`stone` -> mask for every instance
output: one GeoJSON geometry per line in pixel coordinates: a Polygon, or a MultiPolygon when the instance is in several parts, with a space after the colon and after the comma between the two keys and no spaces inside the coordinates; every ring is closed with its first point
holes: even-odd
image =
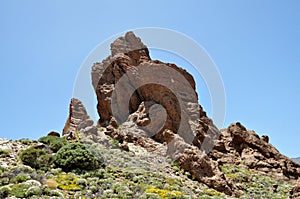
{"type": "Polygon", "coordinates": [[[238,122],[231,124],[228,128],[220,130],[214,125],[213,120],[207,117],[206,113],[198,102],[198,95],[195,89],[195,82],[191,74],[176,65],[151,59],[147,46],[132,32],[128,32],[124,36],[117,39],[111,44],[111,54],[101,62],[95,63],[92,67],[92,83],[97,97],[98,125],[105,128],[105,134],[117,140],[125,146],[132,144],[145,148],[149,152],[166,155],[178,163],[181,168],[189,172],[199,181],[221,192],[238,197],[243,188],[242,184],[233,184],[229,178],[228,180],[219,168],[224,164],[241,165],[251,170],[283,180],[295,180],[299,178],[300,170],[300,165],[281,154],[278,150],[269,143],[269,137],[265,135],[261,137],[238,122]]]}
{"type": "Polygon", "coordinates": [[[58,132],[52,131],[47,134],[49,136],[53,136],[60,137],[60,134],[58,132]]]}
{"type": "Polygon", "coordinates": [[[290,190],[290,198],[293,199],[299,199],[300,197],[300,181],[298,181],[296,185],[290,190]]]}
{"type": "Polygon", "coordinates": [[[93,126],[94,123],[87,113],[86,109],[82,102],[78,99],[72,98],[70,103],[69,110],[69,115],[64,127],[62,135],[66,137],[71,140],[76,138],[76,133],[86,133],[97,134],[97,127],[93,126]]]}
{"type": "Polygon", "coordinates": [[[150,123],[149,112],[154,105],[152,113],[158,117],[155,121],[159,124],[159,121],[165,121],[163,126],[158,131],[154,129],[151,134],[155,134],[154,138],[160,142],[165,142],[162,136],[162,132],[166,129],[172,130],[173,132],[180,133],[180,126],[184,136],[188,135],[193,138],[192,131],[189,132],[185,129],[190,129],[189,120],[196,120],[201,117],[206,117],[206,114],[198,104],[198,96],[195,90],[195,82],[192,76],[185,70],[179,67],[174,64],[164,63],[157,60],[151,60],[147,47],[132,32],[127,32],[124,37],[120,37],[111,44],[111,55],[100,63],[95,63],[92,68],[92,81],[97,97],[98,103],[97,108],[100,119],[99,124],[104,127],[108,126],[114,118],[119,125],[126,121],[130,115],[137,124],[144,127],[150,123]],[[158,107],[163,107],[166,114],[158,114],[164,112],[158,107]],[[113,108],[115,108],[118,115],[113,115],[113,108]],[[129,98],[124,97],[129,93],[129,98]]]}
{"type": "Polygon", "coordinates": [[[261,139],[266,142],[269,143],[269,137],[266,135],[262,135],[261,139]]]}
{"type": "Polygon", "coordinates": [[[297,180],[300,175],[300,165],[296,163],[289,158],[283,155],[273,146],[268,142],[268,136],[263,136],[260,138],[255,132],[251,130],[247,130],[241,123],[237,122],[238,123],[233,123],[226,129],[221,130],[221,135],[218,141],[224,144],[225,148],[215,147],[213,151],[209,154],[213,158],[218,158],[219,163],[228,163],[233,164],[242,163],[249,167],[247,168],[262,172],[269,176],[275,177],[284,180],[297,180]]]}

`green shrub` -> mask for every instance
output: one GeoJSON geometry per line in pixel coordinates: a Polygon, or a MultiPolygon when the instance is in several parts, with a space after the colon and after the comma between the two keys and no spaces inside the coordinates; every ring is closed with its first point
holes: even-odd
{"type": "Polygon", "coordinates": [[[4,150],[0,149],[0,157],[4,157],[9,154],[9,150],[4,150]]]}
{"type": "Polygon", "coordinates": [[[49,145],[51,149],[53,152],[57,152],[60,148],[68,144],[68,141],[64,138],[62,138],[54,136],[44,136],[46,137],[41,137],[38,141],[45,144],[49,145]]]}
{"type": "Polygon", "coordinates": [[[56,154],[54,160],[55,158],[55,164],[59,167],[63,169],[65,171],[78,170],[76,169],[83,170],[93,170],[99,168],[100,166],[98,159],[91,154],[83,144],[77,143],[71,143],[61,148],[56,154]]]}
{"type": "Polygon", "coordinates": [[[21,183],[19,184],[15,184],[11,186],[10,195],[12,195],[19,198],[23,198],[27,197],[26,193],[26,189],[27,191],[30,187],[31,186],[25,183],[21,183]]]}
{"type": "Polygon", "coordinates": [[[10,190],[10,188],[5,186],[6,187],[1,187],[0,190],[0,198],[7,198],[9,194],[10,190]]]}
{"type": "Polygon", "coordinates": [[[42,190],[39,186],[33,186],[29,188],[26,192],[26,196],[30,196],[39,195],[41,194],[42,190]]]}
{"type": "Polygon", "coordinates": [[[22,144],[26,145],[30,145],[32,142],[32,141],[26,138],[21,139],[19,140],[22,144]]]}
{"type": "Polygon", "coordinates": [[[19,156],[21,160],[23,163],[24,164],[36,169],[46,169],[46,170],[50,167],[53,162],[53,157],[51,154],[47,154],[44,150],[38,149],[33,148],[35,147],[31,147],[29,148],[24,150],[19,153],[19,156]]]}
{"type": "Polygon", "coordinates": [[[10,182],[13,183],[19,183],[24,182],[31,179],[30,175],[26,174],[22,174],[22,173],[18,175],[14,178],[12,178],[10,182]]]}

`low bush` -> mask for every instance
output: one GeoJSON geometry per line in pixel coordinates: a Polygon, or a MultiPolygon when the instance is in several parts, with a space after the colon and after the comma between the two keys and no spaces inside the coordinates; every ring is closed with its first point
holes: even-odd
{"type": "Polygon", "coordinates": [[[19,153],[19,156],[23,164],[24,164],[36,169],[45,169],[47,170],[52,165],[53,161],[53,157],[51,154],[47,154],[44,150],[33,148],[35,147],[31,147],[29,148],[24,150],[19,153]]]}
{"type": "Polygon", "coordinates": [[[9,154],[9,150],[4,150],[0,149],[0,157],[7,157],[5,156],[9,154]]]}
{"type": "Polygon", "coordinates": [[[94,157],[87,149],[85,145],[78,143],[71,143],[63,147],[56,153],[54,158],[55,160],[55,164],[59,167],[63,169],[64,171],[79,170],[93,170],[99,168],[101,164],[99,163],[98,158],[94,157]]]}
{"type": "Polygon", "coordinates": [[[61,138],[56,136],[44,136],[46,137],[41,137],[38,141],[45,144],[49,145],[51,149],[53,152],[57,152],[60,148],[68,144],[68,142],[65,138],[61,138]]]}

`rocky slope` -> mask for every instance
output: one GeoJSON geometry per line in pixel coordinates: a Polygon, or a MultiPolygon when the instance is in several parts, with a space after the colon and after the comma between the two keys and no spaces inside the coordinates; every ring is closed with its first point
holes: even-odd
{"type": "Polygon", "coordinates": [[[300,157],[296,158],[292,158],[293,161],[300,163],[300,157]]]}
{"type": "MultiPolygon", "coordinates": [[[[178,164],[167,157],[157,153],[149,152],[144,148],[131,143],[127,143],[127,147],[124,151],[124,146],[118,142],[100,133],[107,130],[103,128],[97,131],[107,142],[100,143],[95,141],[92,134],[79,134],[80,143],[84,143],[87,147],[91,147],[89,152],[101,158],[102,166],[96,169],[90,170],[88,166],[78,169],[78,165],[74,165],[73,170],[67,170],[55,163],[60,161],[58,154],[70,145],[79,142],[74,141],[63,146],[56,152],[53,151],[59,140],[64,140],[65,138],[54,137],[56,139],[48,139],[54,136],[49,136],[41,138],[37,141],[25,140],[13,140],[0,139],[0,198],[104,198],[118,198],[122,199],[129,198],[165,198],[236,198],[213,189],[195,179],[191,173],[183,170],[178,164]],[[24,151],[31,149],[46,151],[50,150],[50,154],[54,159],[54,163],[50,161],[46,168],[39,165],[23,162],[24,151]]],[[[243,192],[238,198],[287,198],[292,187],[288,182],[272,178],[249,170],[246,166],[240,165],[235,165],[225,164],[220,168],[226,178],[236,184],[243,192]]],[[[42,156],[37,157],[31,153],[31,156],[26,156],[32,163],[36,159],[41,160],[44,165],[46,160],[41,158],[42,156]]],[[[68,149],[69,154],[63,159],[75,158],[72,154],[74,149],[68,149]]],[[[78,163],[82,164],[89,161],[87,159],[83,162],[81,159],[78,163]]],[[[76,152],[76,158],[80,158],[82,155],[76,152]]],[[[297,186],[292,191],[298,192],[297,186]]],[[[75,164],[71,160],[68,165],[75,164]]]]}
{"type": "Polygon", "coordinates": [[[72,99],[69,108],[69,115],[62,133],[63,137],[54,131],[36,141],[24,140],[15,141],[0,139],[0,198],[289,198],[299,198],[300,186],[297,182],[300,174],[300,165],[281,154],[269,142],[268,136],[258,136],[253,130],[248,130],[239,122],[231,124],[228,128],[219,130],[198,103],[198,96],[195,90],[195,81],[189,73],[176,65],[151,59],[147,46],[131,32],[119,38],[111,44],[111,55],[102,61],[92,66],[92,84],[97,95],[99,120],[96,125],[90,118],[82,102],[78,99],[72,99]]]}

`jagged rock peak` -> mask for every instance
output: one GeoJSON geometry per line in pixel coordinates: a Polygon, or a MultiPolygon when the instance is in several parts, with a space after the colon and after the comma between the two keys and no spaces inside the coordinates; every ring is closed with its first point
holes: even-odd
{"type": "Polygon", "coordinates": [[[86,109],[82,102],[78,99],[74,98],[72,98],[69,107],[69,115],[64,127],[63,132],[63,136],[67,136],[68,139],[74,139],[77,132],[81,132],[84,133],[86,132],[97,133],[97,128],[93,125],[94,123],[87,113],[86,109]]]}
{"type": "Polygon", "coordinates": [[[150,59],[149,53],[146,45],[143,44],[140,38],[135,36],[135,34],[131,31],[128,32],[124,35],[126,36],[120,37],[114,41],[111,45],[111,53],[113,57],[119,53],[125,53],[123,54],[129,53],[133,51],[139,51],[139,53],[144,55],[150,59]]]}
{"type": "MultiPolygon", "coordinates": [[[[165,63],[155,60],[151,60],[149,54],[147,47],[141,42],[140,38],[136,37],[133,32],[127,32],[125,36],[117,39],[111,44],[111,49],[112,55],[108,57],[99,63],[95,63],[92,68],[92,83],[96,92],[98,102],[97,109],[100,117],[99,124],[106,127],[110,122],[113,116],[112,109],[112,95],[116,90],[116,86],[118,82],[124,75],[129,73],[128,78],[127,85],[123,84],[122,87],[125,93],[137,84],[142,85],[145,81],[145,85],[138,87],[131,97],[129,104],[129,115],[136,111],[142,102],[153,101],[165,107],[168,114],[168,129],[176,131],[178,127],[180,120],[186,117],[180,117],[180,113],[185,109],[192,113],[185,116],[188,118],[192,116],[197,118],[200,115],[195,113],[199,111],[201,116],[206,116],[204,111],[198,104],[198,97],[195,88],[195,82],[191,74],[174,64],[165,63]],[[181,98],[185,103],[186,108],[178,106],[178,102],[181,98]],[[149,83],[154,77],[158,83],[149,83]],[[150,72],[146,74],[141,72],[146,69],[150,72]],[[160,81],[168,82],[167,86],[158,81],[160,81]],[[178,91],[178,96],[174,91],[178,91]]],[[[124,100],[124,96],[119,95],[118,99],[124,100]]],[[[120,118],[114,118],[118,120],[120,118]]]]}
{"type": "Polygon", "coordinates": [[[204,182],[208,185],[228,194],[232,194],[231,188],[215,163],[207,158],[204,160],[200,154],[202,153],[201,144],[205,140],[207,145],[212,145],[210,138],[211,134],[218,136],[219,132],[198,103],[198,96],[196,92],[194,78],[185,70],[174,64],[166,63],[156,60],[151,60],[146,46],[132,32],[128,32],[125,36],[117,39],[112,43],[111,48],[112,54],[99,63],[95,63],[92,68],[92,81],[98,100],[97,108],[100,118],[98,124],[111,130],[107,132],[108,135],[120,141],[133,142],[150,150],[160,145],[152,143],[167,143],[168,147],[168,152],[173,159],[179,162],[180,166],[184,169],[191,172],[197,180],[204,182]],[[119,83],[125,75],[127,82],[119,83]],[[124,130],[118,130],[118,125],[123,125],[124,130]],[[118,115],[113,114],[113,108],[121,111],[114,112],[118,115]],[[120,116],[126,116],[120,119],[118,114],[126,112],[120,116]],[[198,147],[192,146],[193,142],[197,143],[198,147]],[[123,123],[127,123],[130,127],[126,127],[123,123]],[[117,97],[115,102],[113,94],[117,97]],[[124,97],[129,93],[129,98],[124,97]],[[218,183],[213,183],[215,178],[218,183]],[[143,72],[147,69],[147,73],[143,72]]]}

